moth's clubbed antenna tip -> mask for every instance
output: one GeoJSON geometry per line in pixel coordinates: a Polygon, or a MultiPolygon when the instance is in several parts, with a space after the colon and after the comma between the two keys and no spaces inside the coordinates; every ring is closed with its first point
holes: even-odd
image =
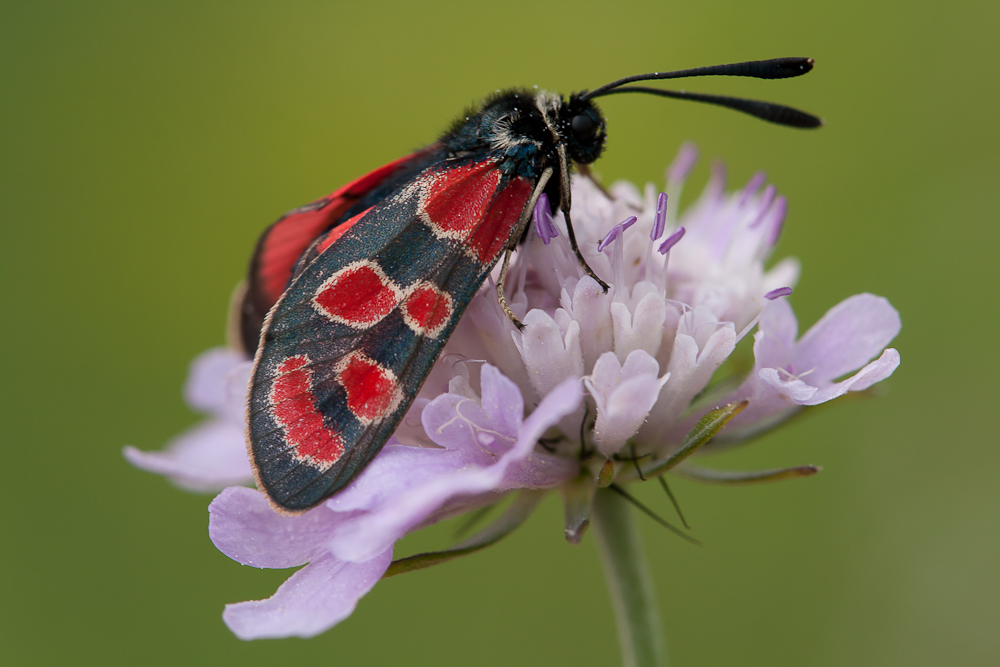
{"type": "Polygon", "coordinates": [[[815,60],[811,58],[799,57],[791,57],[776,59],[770,62],[776,64],[779,68],[791,71],[793,76],[798,76],[807,73],[812,70],[815,64],[815,60]]]}

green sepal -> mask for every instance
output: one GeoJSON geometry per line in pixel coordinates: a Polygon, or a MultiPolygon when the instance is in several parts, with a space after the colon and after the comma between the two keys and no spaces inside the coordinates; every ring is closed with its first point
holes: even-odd
{"type": "Polygon", "coordinates": [[[595,492],[597,487],[593,476],[586,471],[571,482],[565,484],[560,488],[564,503],[565,535],[567,541],[574,545],[579,544],[590,522],[590,516],[595,492]]]}
{"type": "Polygon", "coordinates": [[[607,459],[600,469],[597,479],[597,486],[601,488],[606,488],[613,482],[615,475],[615,467],[613,462],[611,459],[607,459]]]}
{"type": "Polygon", "coordinates": [[[677,467],[673,472],[679,476],[706,483],[726,485],[738,485],[773,482],[810,476],[819,472],[822,468],[818,466],[810,465],[759,471],[724,471],[685,464],[677,467]]]}
{"type": "MultiPolygon", "coordinates": [[[[725,425],[748,405],[748,400],[735,403],[730,403],[710,411],[704,415],[689,433],[679,448],[664,460],[652,462],[641,468],[644,477],[654,477],[662,474],[670,470],[712,439],[725,425]]],[[[638,472],[634,471],[629,472],[623,471],[620,481],[627,481],[639,478],[638,472]]]]}
{"type": "Polygon", "coordinates": [[[503,514],[481,531],[468,539],[448,549],[442,551],[422,553],[393,561],[383,576],[387,578],[400,574],[426,568],[443,563],[457,557],[473,553],[497,542],[521,525],[531,514],[545,495],[545,491],[522,490],[503,514]]]}

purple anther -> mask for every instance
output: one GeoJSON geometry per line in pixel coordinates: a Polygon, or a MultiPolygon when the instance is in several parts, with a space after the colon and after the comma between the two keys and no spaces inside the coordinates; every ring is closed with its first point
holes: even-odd
{"type": "Polygon", "coordinates": [[[762,171],[757,171],[751,178],[742,190],[741,197],[739,203],[740,206],[744,205],[749,198],[757,192],[766,180],[766,173],[762,171]]]}
{"type": "Polygon", "coordinates": [[[621,232],[620,225],[615,225],[599,243],[598,246],[598,251],[601,252],[616,239],[617,239],[621,232]]]}
{"type": "Polygon", "coordinates": [[[667,174],[668,181],[675,182],[682,182],[687,179],[698,158],[698,147],[693,143],[688,142],[682,145],[675,159],[668,169],[667,174]]]}
{"type": "Polygon", "coordinates": [[[626,230],[635,223],[637,219],[634,215],[613,227],[598,245],[598,251],[601,252],[621,235],[626,230]]]}
{"type": "Polygon", "coordinates": [[[666,240],[659,246],[658,251],[665,256],[683,237],[686,231],[684,227],[679,227],[676,231],[666,238],[666,240]]]}
{"type": "Polygon", "coordinates": [[[772,203],[775,197],[776,191],[776,187],[773,185],[768,185],[765,189],[762,195],[759,208],[760,212],[756,220],[748,226],[751,229],[756,229],[767,217],[770,212],[772,203]]]}
{"type": "Polygon", "coordinates": [[[554,224],[548,197],[543,192],[537,201],[534,210],[535,226],[536,232],[542,240],[544,244],[548,245],[552,239],[558,236],[558,230],[554,224]]]}
{"type": "Polygon", "coordinates": [[[779,196],[776,200],[773,206],[773,218],[774,218],[768,240],[770,246],[775,245],[780,237],[787,214],[787,198],[783,196],[779,196]]]}
{"type": "Polygon", "coordinates": [[[785,297],[791,295],[793,291],[791,287],[782,287],[771,291],[766,294],[765,297],[768,300],[774,300],[781,297],[785,297]]]}
{"type": "Polygon", "coordinates": [[[711,168],[711,174],[708,182],[705,187],[705,192],[703,196],[709,201],[718,202],[724,198],[724,192],[727,181],[727,170],[724,163],[717,160],[712,163],[711,168]]]}
{"type": "Polygon", "coordinates": [[[658,239],[665,232],[667,204],[668,197],[665,193],[660,192],[657,199],[656,208],[653,227],[650,234],[650,239],[654,241],[658,239]]]}

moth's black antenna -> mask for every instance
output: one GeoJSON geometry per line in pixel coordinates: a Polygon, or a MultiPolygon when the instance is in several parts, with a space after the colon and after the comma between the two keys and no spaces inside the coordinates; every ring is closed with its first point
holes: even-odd
{"type": "Polygon", "coordinates": [[[704,76],[737,76],[770,79],[780,79],[794,77],[808,73],[813,67],[814,61],[809,58],[790,57],[746,62],[704,67],[668,72],[657,72],[631,76],[609,83],[579,97],[583,101],[601,96],[613,89],[637,81],[660,80],[704,76]]]}
{"type": "Polygon", "coordinates": [[[626,93],[643,93],[678,99],[692,100],[724,107],[743,112],[769,122],[796,128],[815,128],[823,125],[823,121],[814,115],[783,105],[754,100],[724,96],[710,95],[637,86],[625,86],[606,91],[603,95],[626,93]]]}

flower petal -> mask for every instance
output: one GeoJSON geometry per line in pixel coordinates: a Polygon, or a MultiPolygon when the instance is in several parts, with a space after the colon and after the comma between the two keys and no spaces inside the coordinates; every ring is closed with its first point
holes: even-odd
{"type": "MultiPolygon", "coordinates": [[[[507,477],[508,470],[520,462],[539,457],[532,454],[537,440],[547,428],[578,407],[581,397],[578,378],[571,378],[558,386],[548,394],[521,427],[517,443],[493,465],[486,467],[470,467],[446,476],[436,478],[406,494],[397,502],[380,510],[346,521],[336,528],[329,546],[336,558],[357,562],[364,561],[385,550],[395,541],[414,528],[420,525],[451,498],[462,496],[473,496],[494,491],[503,491],[513,487],[507,477]]],[[[491,366],[484,364],[482,378],[484,389],[488,383],[499,381],[499,372],[491,366]]]]}
{"type": "MultiPolygon", "coordinates": [[[[336,512],[348,512],[356,510],[372,511],[398,502],[401,496],[432,478],[452,473],[469,465],[471,453],[460,449],[442,449],[391,444],[386,446],[359,476],[346,488],[326,501],[326,506],[336,512]]],[[[472,444],[467,449],[475,449],[471,456],[478,455],[489,460],[488,456],[472,444]]]]}
{"type": "Polygon", "coordinates": [[[795,352],[798,329],[797,319],[791,306],[785,298],[766,302],[759,323],[754,345],[755,367],[759,369],[766,368],[781,368],[791,363],[795,352]]]}
{"type": "Polygon", "coordinates": [[[882,351],[900,331],[901,325],[899,314],[885,298],[863,293],[848,298],[828,311],[802,338],[796,347],[795,362],[795,373],[801,373],[815,367],[815,372],[809,381],[818,385],[860,368],[882,351]]]}
{"type": "Polygon", "coordinates": [[[571,307],[564,306],[580,325],[580,344],[583,357],[583,369],[591,369],[602,352],[611,349],[613,341],[613,325],[610,311],[611,293],[606,293],[594,279],[585,275],[577,283],[573,291],[571,307]]]}
{"type": "Polygon", "coordinates": [[[211,414],[221,419],[231,415],[228,398],[227,383],[232,372],[249,363],[244,355],[229,348],[220,347],[211,349],[202,353],[192,361],[184,389],[185,402],[194,410],[211,414]]]}
{"type": "MultiPolygon", "coordinates": [[[[758,376],[766,386],[772,387],[780,399],[798,404],[805,404],[817,394],[817,388],[798,378],[783,378],[776,368],[765,368],[758,371],[758,376]]],[[[755,396],[756,402],[771,406],[775,401],[769,401],[766,392],[758,392],[755,396]]],[[[758,414],[754,416],[759,419],[762,415],[758,414]]],[[[755,404],[752,400],[751,405],[755,404]]]]}
{"type": "Polygon", "coordinates": [[[482,396],[481,401],[452,393],[441,395],[424,409],[422,416],[425,431],[435,443],[450,450],[463,452],[469,463],[488,465],[515,444],[523,413],[523,399],[517,386],[494,367],[484,364],[481,374],[482,396]]]}
{"type": "Polygon", "coordinates": [[[890,376],[898,366],[900,362],[899,354],[895,349],[889,348],[884,351],[880,358],[868,364],[852,377],[835,384],[828,384],[822,387],[809,399],[801,403],[807,405],[814,405],[828,401],[838,397],[850,391],[860,391],[890,376]]]}
{"type": "Polygon", "coordinates": [[[670,424],[685,410],[693,398],[705,388],[715,371],[735,349],[736,333],[731,323],[719,323],[712,329],[713,322],[700,322],[686,333],[679,327],[667,369],[671,379],[666,391],[662,392],[652,417],[661,423],[670,424]],[[701,345],[696,340],[707,337],[701,345]]]}
{"type": "Polygon", "coordinates": [[[491,428],[500,433],[509,434],[515,437],[523,422],[524,408],[523,397],[515,384],[499,372],[498,368],[488,365],[484,365],[482,370],[481,397],[481,408],[491,428]]]}
{"type": "Polygon", "coordinates": [[[197,492],[218,491],[228,486],[251,483],[253,478],[247,455],[243,428],[228,420],[211,419],[191,429],[172,441],[162,451],[142,451],[127,445],[123,450],[124,457],[137,468],[166,476],[175,484],[184,489],[197,492]]]}
{"type": "Polygon", "coordinates": [[[574,321],[564,335],[553,318],[543,311],[534,308],[524,318],[525,329],[514,337],[529,374],[529,381],[539,397],[544,396],[558,384],[570,377],[581,377],[583,373],[583,360],[580,342],[580,327],[578,322],[574,321]]]}
{"type": "Polygon", "coordinates": [[[664,383],[654,373],[628,378],[621,382],[610,394],[602,409],[598,409],[594,432],[595,445],[604,455],[609,457],[624,446],[627,439],[634,435],[647,418],[650,410],[656,402],[664,383]]]}
{"type": "Polygon", "coordinates": [[[218,495],[209,506],[209,535],[216,547],[230,558],[245,565],[261,568],[279,568],[296,567],[325,555],[325,542],[330,532],[342,517],[323,506],[316,507],[303,514],[295,516],[281,515],[272,510],[263,494],[256,490],[244,487],[229,487],[218,495]]]}
{"type": "Polygon", "coordinates": [[[647,293],[635,307],[632,313],[624,303],[613,303],[610,310],[614,323],[614,351],[623,362],[633,351],[642,350],[653,356],[657,355],[662,339],[662,333],[667,311],[665,300],[659,293],[647,293]]]}
{"type": "Polygon", "coordinates": [[[279,638],[295,636],[306,638],[320,634],[346,618],[353,612],[359,600],[379,581],[391,562],[393,552],[390,548],[364,563],[351,563],[339,561],[330,556],[319,558],[297,572],[279,587],[275,594],[266,600],[250,601],[227,605],[222,620],[239,639],[279,638]]]}

